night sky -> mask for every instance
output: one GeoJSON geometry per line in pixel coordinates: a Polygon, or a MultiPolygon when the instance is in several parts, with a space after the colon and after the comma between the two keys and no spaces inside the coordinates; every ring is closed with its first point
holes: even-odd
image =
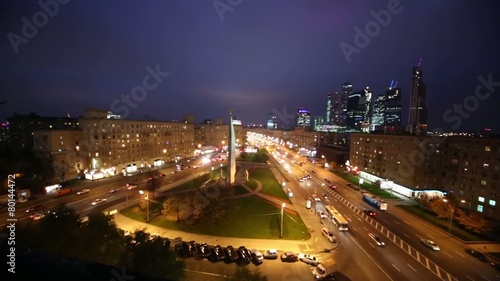
{"type": "Polygon", "coordinates": [[[270,111],[285,119],[300,107],[310,109],[313,116],[326,115],[326,95],[333,91],[340,91],[344,82],[351,81],[356,92],[369,85],[375,97],[385,92],[392,80],[397,80],[403,94],[404,122],[407,118],[411,72],[422,56],[423,78],[427,86],[427,102],[429,109],[429,127],[452,131],[475,131],[488,127],[499,132],[498,111],[500,104],[500,1],[455,1],[433,0],[411,1],[284,0],[152,1],[108,1],[58,0],[42,0],[41,3],[53,3],[44,8],[36,1],[12,1],[0,1],[1,34],[0,101],[7,100],[6,104],[0,105],[0,118],[10,117],[16,112],[22,114],[33,112],[43,116],[80,116],[86,107],[106,108],[131,119],[181,120],[184,114],[194,114],[197,124],[208,118],[222,117],[227,121],[229,108],[244,124],[255,123],[264,124],[270,111]],[[479,76],[494,82],[475,90],[481,84],[479,76]],[[457,106],[464,104],[463,113],[458,113],[457,106]],[[350,53],[346,55],[341,48],[341,44],[350,53]]]}

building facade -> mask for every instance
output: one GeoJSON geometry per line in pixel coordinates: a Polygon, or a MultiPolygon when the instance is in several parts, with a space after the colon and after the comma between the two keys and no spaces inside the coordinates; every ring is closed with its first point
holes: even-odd
{"type": "Polygon", "coordinates": [[[311,127],[311,116],[310,111],[304,108],[300,108],[297,110],[296,117],[296,127],[300,127],[310,129],[311,127]]]}
{"type": "Polygon", "coordinates": [[[438,190],[448,193],[453,193],[459,200],[463,200],[461,207],[478,212],[495,219],[500,219],[500,211],[497,203],[500,199],[500,138],[463,137],[457,136],[427,136],[405,135],[367,134],[352,134],[351,138],[349,159],[350,165],[364,172],[409,188],[416,193],[426,190],[438,190]]]}

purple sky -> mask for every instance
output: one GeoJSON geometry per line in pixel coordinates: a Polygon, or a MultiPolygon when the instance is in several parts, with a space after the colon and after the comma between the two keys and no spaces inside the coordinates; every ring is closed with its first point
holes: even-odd
{"type": "MultiPolygon", "coordinates": [[[[8,102],[0,106],[2,118],[11,116],[15,112],[23,114],[34,112],[46,116],[81,115],[85,107],[113,109],[131,119],[150,118],[160,120],[182,119],[183,114],[194,113],[197,124],[207,118],[227,117],[230,108],[243,123],[265,123],[269,112],[275,112],[285,116],[302,106],[311,110],[313,116],[325,115],[327,93],[340,90],[343,83],[350,80],[356,92],[367,85],[372,88],[374,96],[384,93],[392,80],[398,80],[404,97],[404,120],[408,110],[411,70],[423,56],[422,67],[427,88],[430,128],[461,131],[474,131],[486,127],[499,131],[498,123],[495,119],[500,105],[500,22],[498,1],[455,1],[433,0],[411,1],[284,0],[154,1],[96,1],[58,0],[67,4],[47,5],[52,15],[47,15],[38,1],[0,1],[2,39],[1,44],[0,99],[8,102]],[[366,26],[372,28],[368,42],[355,43],[355,27],[364,30],[366,26]],[[493,85],[479,90],[479,98],[474,95],[481,75],[487,80],[490,74],[493,85]],[[347,58],[340,48],[342,42],[358,49],[347,58]],[[392,15],[381,24],[374,22],[373,12],[392,15]],[[149,78],[148,66],[161,72],[157,79],[149,78]],[[133,91],[135,96],[128,105],[121,95],[130,95],[133,91]],[[467,104],[460,116],[455,105],[467,104]],[[26,26],[34,23],[39,24],[35,32],[26,26]],[[217,12],[214,3],[221,9],[228,9],[217,12]]],[[[43,3],[60,3],[55,0],[42,0],[43,3]]]]}

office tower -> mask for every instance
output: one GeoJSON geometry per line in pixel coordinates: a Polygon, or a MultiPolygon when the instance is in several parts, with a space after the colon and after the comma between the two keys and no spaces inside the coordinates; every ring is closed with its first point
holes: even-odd
{"type": "Polygon", "coordinates": [[[385,99],[384,126],[397,126],[395,127],[401,126],[402,112],[401,92],[401,88],[395,88],[391,87],[386,91],[385,99]]]}
{"type": "Polygon", "coordinates": [[[368,86],[365,89],[358,92],[355,92],[348,96],[346,110],[347,115],[346,126],[346,130],[359,130],[368,131],[371,118],[371,96],[372,94],[368,86]]]}
{"type": "Polygon", "coordinates": [[[310,111],[306,109],[302,108],[299,108],[296,114],[296,127],[310,128],[311,126],[311,122],[310,111]]]}
{"type": "Polygon", "coordinates": [[[321,131],[324,126],[328,126],[329,125],[325,124],[325,121],[323,116],[315,116],[314,119],[314,123],[313,125],[314,131],[321,131]]]}
{"type": "Polygon", "coordinates": [[[333,120],[334,112],[333,107],[334,99],[334,95],[339,93],[337,91],[336,93],[332,93],[328,94],[327,99],[327,103],[326,118],[326,122],[329,124],[333,124],[333,120]]]}
{"type": "Polygon", "coordinates": [[[377,130],[384,126],[385,124],[386,99],[386,95],[379,95],[374,102],[373,107],[372,116],[371,131],[377,130]]]}
{"type": "Polygon", "coordinates": [[[270,112],[267,122],[267,129],[276,130],[277,130],[277,116],[275,114],[271,113],[270,112]]]}
{"type": "Polygon", "coordinates": [[[344,127],[346,126],[347,118],[347,109],[348,97],[353,94],[352,93],[352,85],[350,82],[346,82],[345,84],[344,82],[342,89],[342,93],[340,97],[339,106],[339,110],[338,108],[339,113],[340,113],[338,118],[337,125],[340,127],[344,127]]]}
{"type": "Polygon", "coordinates": [[[409,120],[407,130],[411,134],[418,135],[425,134],[427,127],[427,108],[425,103],[426,95],[426,87],[423,81],[422,77],[423,73],[419,62],[419,66],[413,68],[412,74],[413,74],[411,87],[410,94],[410,99],[409,120]]]}

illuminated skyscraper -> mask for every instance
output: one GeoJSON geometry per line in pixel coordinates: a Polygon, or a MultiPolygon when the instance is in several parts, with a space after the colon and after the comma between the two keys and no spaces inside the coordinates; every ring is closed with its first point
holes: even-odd
{"type": "Polygon", "coordinates": [[[310,111],[306,109],[302,108],[299,108],[296,114],[296,127],[300,127],[309,128],[311,127],[311,122],[310,111]]]}
{"type": "Polygon", "coordinates": [[[411,134],[418,135],[425,134],[427,127],[427,109],[425,101],[426,97],[426,87],[422,79],[422,70],[419,62],[419,66],[413,68],[413,74],[410,94],[410,98],[409,119],[407,130],[411,134]]]}
{"type": "Polygon", "coordinates": [[[401,88],[394,88],[390,87],[386,92],[385,99],[384,123],[385,126],[401,126],[402,111],[401,92],[401,88]]]}

